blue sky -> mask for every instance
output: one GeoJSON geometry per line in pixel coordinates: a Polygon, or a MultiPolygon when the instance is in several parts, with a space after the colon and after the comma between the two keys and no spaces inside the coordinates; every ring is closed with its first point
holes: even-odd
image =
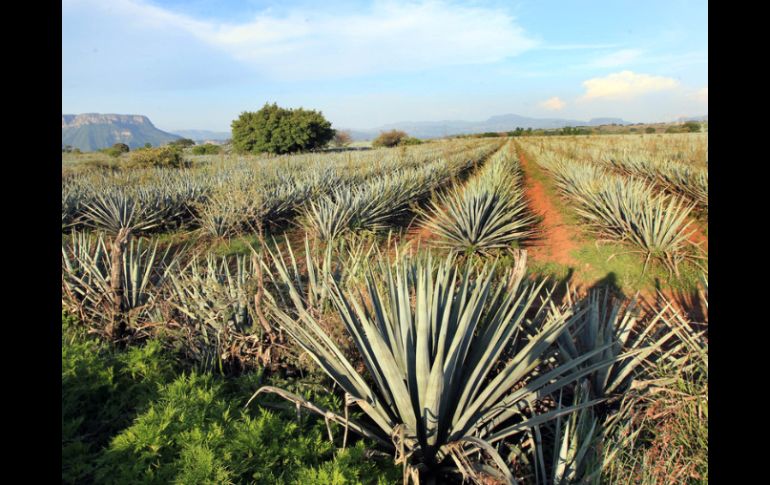
{"type": "Polygon", "coordinates": [[[585,120],[595,117],[620,117],[633,122],[662,121],[708,113],[708,2],[680,1],[453,1],[443,0],[333,1],[98,0],[63,0],[62,35],[62,113],[88,112],[145,114],[161,129],[203,129],[226,131],[241,111],[255,111],[268,101],[284,106],[318,109],[338,128],[364,129],[398,121],[479,120],[504,113],[585,120]]]}

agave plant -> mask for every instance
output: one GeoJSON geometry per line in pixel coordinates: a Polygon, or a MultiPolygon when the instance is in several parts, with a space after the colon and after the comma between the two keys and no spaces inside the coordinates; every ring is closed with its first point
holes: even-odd
{"type": "MultiPolygon", "coordinates": [[[[558,416],[554,423],[554,431],[552,457],[549,476],[545,469],[545,463],[541,462],[541,466],[536,468],[540,475],[548,478],[544,480],[536,479],[540,484],[544,482],[550,485],[592,484],[598,485],[603,464],[599,447],[602,435],[600,420],[595,414],[593,408],[584,407],[564,418],[558,416]]],[[[574,403],[584,403],[589,402],[591,395],[586,380],[576,387],[574,403]]],[[[560,396],[558,408],[562,408],[563,404],[560,396]]]]}
{"type": "Polygon", "coordinates": [[[304,211],[305,219],[309,228],[322,240],[330,242],[349,229],[353,214],[354,209],[352,197],[349,191],[337,190],[332,196],[328,195],[316,200],[310,202],[304,211]]]}
{"type": "Polygon", "coordinates": [[[434,268],[431,255],[415,259],[406,256],[392,265],[384,261],[369,266],[365,283],[366,296],[342,289],[332,278],[326,281],[335,307],[365,363],[369,378],[360,375],[330,338],[307,306],[307,300],[287,274],[280,275],[289,291],[295,311],[287,313],[273,296],[269,309],[283,328],[346,393],[347,401],[358,405],[373,424],[366,424],[322,410],[297,396],[272,387],[262,387],[252,396],[271,391],[328,417],[396,452],[396,462],[404,464],[405,474],[415,478],[421,474],[431,481],[448,469],[460,472],[479,483],[483,474],[492,474],[510,484],[516,481],[495,446],[540,424],[598,402],[594,400],[538,414],[532,408],[535,401],[563,390],[579,379],[610,364],[607,360],[587,366],[583,365],[605,349],[601,348],[553,366],[554,344],[571,323],[557,315],[546,319],[549,297],[541,295],[542,285],[496,282],[494,267],[486,266],[476,273],[469,264],[464,271],[456,269],[454,258],[448,257],[434,268]],[[476,452],[491,458],[494,469],[485,464],[476,452]]]}
{"type": "Polygon", "coordinates": [[[258,330],[251,307],[255,291],[257,274],[254,268],[255,262],[243,256],[217,258],[212,254],[208,254],[203,262],[194,257],[183,269],[178,264],[174,271],[169,272],[170,297],[168,302],[179,314],[175,321],[184,323],[189,332],[188,345],[186,349],[194,359],[202,364],[202,368],[210,370],[215,364],[221,364],[230,357],[229,353],[236,347],[240,336],[254,333],[258,330]]]}
{"type": "Polygon", "coordinates": [[[282,305],[289,305],[288,288],[284,282],[291,281],[293,287],[304,297],[307,307],[320,312],[332,301],[327,284],[329,279],[343,285],[360,276],[365,261],[375,255],[381,256],[375,241],[356,240],[354,237],[342,238],[322,248],[316,244],[312,244],[307,234],[304,243],[304,258],[303,262],[304,274],[299,268],[298,259],[287,237],[285,240],[286,254],[273,239],[274,251],[269,248],[265,248],[275,271],[263,260],[262,265],[282,305]]]}
{"type": "Polygon", "coordinates": [[[96,193],[91,201],[84,204],[83,209],[84,222],[92,227],[104,230],[112,234],[117,234],[122,230],[129,230],[133,232],[144,232],[159,226],[162,222],[162,209],[143,206],[138,198],[122,190],[116,190],[100,193],[96,193]]]}
{"type": "Polygon", "coordinates": [[[666,324],[669,305],[641,319],[634,299],[628,304],[613,296],[610,289],[603,287],[592,290],[584,299],[577,302],[571,310],[575,312],[570,318],[573,322],[569,333],[565,333],[559,340],[563,355],[573,358],[599,348],[605,349],[593,358],[588,363],[609,359],[613,360],[613,364],[589,375],[592,395],[599,397],[607,397],[611,395],[619,395],[633,387],[643,387],[650,382],[636,380],[650,363],[658,359],[665,359],[672,349],[678,348],[675,329],[666,324]]]}
{"type": "Polygon", "coordinates": [[[514,242],[532,235],[535,218],[528,214],[520,184],[518,164],[511,155],[499,152],[480,176],[472,181],[465,188],[455,188],[439,198],[439,202],[431,201],[431,210],[425,214],[427,218],[426,227],[438,236],[436,246],[441,247],[457,252],[490,254],[493,250],[509,247],[514,242]]]}
{"type": "MultiPolygon", "coordinates": [[[[94,242],[87,234],[72,232],[69,244],[62,247],[62,269],[63,303],[72,311],[82,316],[84,321],[92,322],[99,325],[114,321],[117,316],[125,317],[129,324],[136,323],[148,316],[167,275],[168,267],[168,252],[158,255],[158,242],[148,244],[144,238],[130,240],[127,250],[120,254],[120,282],[117,286],[112,280],[113,270],[112,249],[108,247],[100,234],[94,242]]],[[[104,328],[97,328],[99,332],[109,331],[104,328]]]]}

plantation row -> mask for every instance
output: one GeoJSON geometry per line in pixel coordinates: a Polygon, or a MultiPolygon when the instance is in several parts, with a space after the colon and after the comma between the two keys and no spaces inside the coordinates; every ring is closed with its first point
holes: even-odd
{"type": "Polygon", "coordinates": [[[650,259],[657,259],[678,275],[678,264],[685,259],[694,259],[700,256],[693,251],[695,245],[689,239],[692,234],[688,229],[692,222],[688,217],[695,206],[687,198],[658,192],[653,185],[643,180],[621,176],[596,165],[575,161],[549,151],[544,151],[537,154],[535,161],[553,175],[560,191],[568,198],[576,203],[575,210],[600,237],[620,241],[627,241],[645,256],[645,269],[650,259]]]}
{"type": "MultiPolygon", "coordinates": [[[[708,133],[690,133],[688,134],[644,135],[640,136],[613,135],[577,137],[570,137],[568,145],[577,149],[586,148],[600,149],[604,153],[614,156],[621,156],[628,153],[634,154],[656,160],[666,160],[699,167],[708,167],[708,133]]],[[[567,144],[567,137],[553,137],[542,141],[567,144]]]]}
{"type": "Polygon", "coordinates": [[[512,142],[508,142],[502,149],[493,155],[478,175],[471,180],[463,187],[454,187],[446,194],[439,197],[438,201],[432,201],[425,226],[436,236],[436,246],[450,251],[468,254],[476,252],[488,254],[493,251],[507,248],[513,243],[533,235],[534,216],[528,214],[521,181],[521,170],[512,142]]]}
{"type": "Polygon", "coordinates": [[[566,157],[583,162],[592,163],[613,169],[622,174],[635,177],[643,178],[669,192],[686,196],[704,210],[708,210],[708,168],[702,166],[658,156],[654,157],[640,148],[636,150],[625,147],[621,149],[608,150],[605,145],[580,144],[563,141],[553,141],[548,144],[548,148],[566,157]]]}
{"type": "MultiPolygon", "coordinates": [[[[494,141],[458,142],[411,147],[403,151],[389,150],[350,154],[286,156],[272,159],[211,161],[193,169],[141,169],[106,172],[102,170],[76,170],[62,178],[62,224],[65,229],[90,227],[116,232],[122,228],[130,228],[135,232],[144,233],[186,228],[199,228],[215,236],[225,236],[253,229],[256,223],[276,223],[292,216],[301,205],[324,194],[348,192],[350,188],[367,184],[359,193],[381,198],[381,204],[404,203],[405,199],[389,200],[386,193],[403,188],[404,181],[416,176],[426,183],[440,183],[488,155],[500,145],[494,141]]],[[[421,195],[412,187],[412,197],[421,195]]],[[[401,207],[391,209],[397,212],[401,207]]]]}

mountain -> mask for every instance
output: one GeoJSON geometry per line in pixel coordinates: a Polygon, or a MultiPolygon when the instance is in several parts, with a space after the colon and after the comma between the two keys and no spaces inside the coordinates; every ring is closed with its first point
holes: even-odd
{"type": "Polygon", "coordinates": [[[196,143],[210,141],[224,141],[231,138],[231,132],[219,132],[204,130],[173,130],[173,133],[177,134],[184,138],[193,139],[196,143]]]}
{"type": "Polygon", "coordinates": [[[133,115],[87,113],[87,114],[72,115],[62,114],[62,146],[69,145],[82,151],[93,151],[111,146],[116,143],[125,143],[132,149],[141,147],[148,143],[157,146],[181,138],[180,136],[162,131],[156,128],[146,116],[133,115]]]}
{"type": "Polygon", "coordinates": [[[699,122],[708,122],[708,115],[702,115],[704,116],[686,117],[681,117],[677,119],[677,122],[683,123],[684,122],[692,121],[699,122]]]}
{"type": "Polygon", "coordinates": [[[408,121],[388,124],[368,130],[350,130],[353,139],[357,141],[375,138],[380,132],[396,129],[404,131],[410,135],[419,138],[436,138],[451,135],[511,131],[518,127],[538,129],[555,129],[570,126],[596,126],[608,124],[618,124],[623,125],[632,123],[616,118],[595,118],[588,121],[573,120],[554,118],[533,118],[512,114],[506,114],[491,117],[484,121],[477,122],[458,120],[411,122],[408,121]]]}

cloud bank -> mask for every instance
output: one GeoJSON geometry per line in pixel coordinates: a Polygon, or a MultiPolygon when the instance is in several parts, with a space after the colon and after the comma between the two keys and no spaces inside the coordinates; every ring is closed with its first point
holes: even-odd
{"type": "Polygon", "coordinates": [[[672,78],[643,74],[639,74],[626,70],[603,77],[590,79],[583,82],[586,92],[580,99],[585,100],[602,99],[613,100],[626,100],[650,93],[672,90],[679,86],[679,82],[672,78]]]}
{"type": "Polygon", "coordinates": [[[292,80],[322,78],[338,78],[392,72],[416,71],[446,66],[494,63],[536,47],[538,42],[529,37],[510,14],[500,9],[473,5],[464,6],[438,0],[376,2],[372,7],[361,12],[320,12],[296,8],[281,16],[265,11],[242,23],[231,23],[198,19],[138,0],[64,0],[63,9],[85,8],[99,11],[101,15],[118,16],[131,28],[157,32],[172,30],[180,31],[271,77],[292,80]]]}
{"type": "Polygon", "coordinates": [[[552,97],[547,100],[541,103],[541,107],[551,111],[558,111],[563,109],[566,105],[566,103],[558,97],[552,97]]]}

